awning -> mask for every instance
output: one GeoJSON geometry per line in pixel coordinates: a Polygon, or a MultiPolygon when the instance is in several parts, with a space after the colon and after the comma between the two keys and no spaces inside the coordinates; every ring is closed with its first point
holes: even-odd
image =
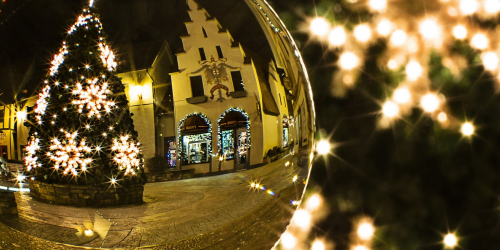
{"type": "Polygon", "coordinates": [[[185,133],[200,132],[207,131],[209,128],[209,126],[205,120],[201,117],[197,115],[194,115],[187,118],[186,119],[180,129],[181,133],[185,133]]]}
{"type": "Polygon", "coordinates": [[[242,113],[235,111],[229,111],[220,122],[220,124],[219,124],[221,129],[228,129],[236,127],[243,126],[247,124],[247,119],[242,113]]]}

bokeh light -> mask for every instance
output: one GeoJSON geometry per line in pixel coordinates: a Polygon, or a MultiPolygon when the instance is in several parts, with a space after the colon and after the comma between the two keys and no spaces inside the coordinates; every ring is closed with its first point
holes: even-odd
{"type": "Polygon", "coordinates": [[[489,41],[485,34],[481,33],[477,33],[472,37],[471,44],[472,47],[477,49],[482,50],[487,49],[489,46],[489,41]]]}
{"type": "Polygon", "coordinates": [[[453,234],[450,233],[448,234],[444,237],[444,243],[446,247],[455,247],[457,244],[457,237],[453,234]]]}
{"type": "Polygon", "coordinates": [[[329,141],[325,140],[322,140],[317,143],[316,150],[318,154],[325,155],[329,153],[331,149],[331,145],[330,145],[329,141]]]}
{"type": "Polygon", "coordinates": [[[319,36],[324,36],[329,33],[330,25],[326,19],[321,17],[315,17],[311,22],[309,28],[312,34],[319,36]]]}
{"type": "Polygon", "coordinates": [[[462,125],[461,130],[462,134],[466,136],[471,136],[474,132],[475,129],[474,128],[473,124],[469,122],[467,122],[462,125]]]}
{"type": "Polygon", "coordinates": [[[439,99],[435,94],[431,93],[424,95],[421,99],[420,104],[424,111],[428,112],[432,112],[436,111],[439,107],[440,103],[439,99]]]}
{"type": "Polygon", "coordinates": [[[360,239],[365,240],[370,240],[373,236],[375,230],[372,224],[372,223],[367,222],[364,222],[360,223],[357,229],[357,234],[360,239]]]}
{"type": "Polygon", "coordinates": [[[280,242],[284,249],[295,249],[296,243],[297,245],[297,240],[291,233],[287,232],[286,232],[282,234],[280,242]]]}
{"type": "Polygon", "coordinates": [[[383,115],[389,118],[392,118],[398,115],[399,113],[399,108],[397,104],[393,102],[389,101],[388,101],[383,105],[382,110],[383,115]]]}
{"type": "Polygon", "coordinates": [[[339,61],[340,65],[341,68],[347,70],[351,70],[358,66],[359,64],[360,59],[354,53],[350,52],[344,52],[340,57],[339,61]]]}
{"type": "Polygon", "coordinates": [[[315,240],[312,245],[311,248],[311,250],[325,250],[325,245],[323,241],[319,240],[315,240]]]}
{"type": "Polygon", "coordinates": [[[393,98],[396,103],[404,104],[405,103],[409,103],[411,100],[411,94],[408,88],[402,87],[400,87],[395,90],[393,94],[393,98]]]}
{"type": "Polygon", "coordinates": [[[467,29],[464,25],[458,24],[460,25],[457,25],[453,28],[452,33],[454,37],[460,40],[465,39],[467,36],[467,29]]]}
{"type": "Polygon", "coordinates": [[[369,41],[372,35],[372,32],[370,27],[366,24],[359,24],[361,25],[357,25],[354,29],[354,33],[353,33],[356,40],[360,42],[365,43],[369,41]]]}
{"type": "Polygon", "coordinates": [[[302,230],[305,231],[309,230],[311,225],[311,215],[308,211],[301,209],[300,209],[295,212],[293,217],[292,219],[292,223],[302,230]]]}
{"type": "Polygon", "coordinates": [[[339,26],[335,27],[331,30],[329,35],[328,38],[329,43],[333,46],[339,46],[343,45],[346,41],[347,37],[347,35],[343,27],[342,26],[339,26]]]}

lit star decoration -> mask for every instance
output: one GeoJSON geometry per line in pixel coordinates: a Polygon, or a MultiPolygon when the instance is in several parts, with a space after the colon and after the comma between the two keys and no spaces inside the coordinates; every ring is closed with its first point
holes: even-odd
{"type": "Polygon", "coordinates": [[[112,151],[116,153],[113,159],[119,166],[119,170],[125,170],[125,175],[135,175],[135,171],[140,169],[140,162],[137,157],[141,151],[138,147],[140,143],[139,142],[135,143],[129,139],[129,135],[124,135],[126,136],[121,136],[119,141],[115,139],[114,143],[112,147],[112,151]]]}
{"type": "Polygon", "coordinates": [[[144,182],[142,152],[130,113],[126,96],[117,94],[125,92],[125,88],[115,73],[117,65],[114,53],[106,41],[106,35],[93,5],[94,1],[90,0],[74,24],[68,29],[62,47],[54,56],[49,66],[47,77],[38,93],[34,109],[34,116],[30,116],[26,123],[29,128],[29,139],[24,160],[27,173],[38,180],[63,184],[75,183],[79,185],[108,183],[111,177],[125,186],[144,182]]]}
{"type": "Polygon", "coordinates": [[[61,167],[64,175],[70,173],[74,175],[78,175],[78,170],[82,171],[86,171],[88,166],[93,160],[87,156],[93,150],[87,145],[85,139],[82,139],[78,142],[77,138],[78,132],[69,133],[67,131],[65,134],[65,138],[61,140],[57,138],[54,138],[50,147],[50,157],[54,164],[54,169],[58,171],[61,167]]]}
{"type": "MultiPolygon", "coordinates": [[[[383,44],[384,49],[377,62],[378,68],[389,75],[399,77],[392,79],[397,86],[388,90],[388,99],[395,100],[382,106],[380,124],[384,123],[384,118],[403,119],[411,113],[413,108],[420,108],[427,116],[439,121],[445,116],[452,118],[446,104],[446,98],[432,82],[429,75],[429,64],[434,57],[439,57],[443,66],[449,70],[455,79],[460,79],[463,70],[468,66],[479,62],[487,73],[491,75],[498,84],[500,83],[500,52],[495,25],[482,25],[486,23],[496,22],[500,13],[500,0],[462,0],[452,1],[446,0],[425,2],[422,10],[404,9],[401,2],[382,0],[365,0],[361,1],[347,1],[340,6],[355,12],[369,11],[369,22],[362,21],[354,24],[347,20],[337,20],[331,23],[322,17],[311,18],[307,25],[312,38],[328,45],[338,53],[338,70],[333,81],[333,95],[344,96],[349,89],[355,87],[356,78],[364,71],[364,56],[372,46],[383,44]],[[473,51],[474,60],[467,61],[467,56],[457,55],[457,46],[467,47],[473,51]],[[407,15],[415,15],[408,18],[401,18],[407,15]]],[[[459,133],[462,120],[453,118],[443,125],[459,133]]]]}
{"type": "Polygon", "coordinates": [[[84,107],[89,111],[88,116],[91,117],[95,115],[101,119],[100,110],[103,109],[108,113],[112,110],[110,109],[115,106],[115,102],[107,100],[107,95],[112,93],[108,88],[107,90],[108,85],[105,81],[101,86],[97,84],[99,80],[97,77],[92,80],[87,80],[88,85],[83,90],[82,83],[76,83],[76,88],[72,93],[77,96],[77,99],[73,100],[72,103],[78,106],[78,112],[82,113],[84,107]]]}

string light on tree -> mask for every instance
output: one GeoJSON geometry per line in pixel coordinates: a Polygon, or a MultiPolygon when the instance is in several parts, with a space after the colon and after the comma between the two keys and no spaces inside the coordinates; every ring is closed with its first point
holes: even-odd
{"type": "Polygon", "coordinates": [[[357,25],[354,29],[354,31],[353,33],[356,40],[362,43],[365,43],[369,41],[372,35],[372,32],[370,27],[366,24],[359,24],[361,25],[357,25]]]}
{"type": "Polygon", "coordinates": [[[351,70],[355,68],[359,65],[359,58],[354,53],[350,52],[344,52],[340,57],[339,61],[340,65],[341,68],[347,70],[351,70]]]}
{"type": "Polygon", "coordinates": [[[405,71],[408,80],[412,81],[416,81],[422,74],[423,73],[423,69],[421,65],[415,60],[411,60],[406,66],[405,71]]]}
{"type": "Polygon", "coordinates": [[[363,240],[367,241],[372,239],[375,229],[374,230],[373,224],[367,221],[363,221],[358,225],[357,232],[356,230],[358,237],[362,240],[363,240]]]}
{"type": "Polygon", "coordinates": [[[499,59],[497,53],[489,51],[481,54],[481,58],[485,69],[488,70],[492,71],[497,69],[499,65],[499,59]]]}
{"type": "Polygon", "coordinates": [[[314,241],[311,247],[311,250],[325,250],[325,246],[324,242],[318,239],[314,241]]]}
{"type": "Polygon", "coordinates": [[[436,95],[432,93],[428,93],[422,97],[420,103],[424,111],[431,113],[432,112],[436,111],[439,107],[440,103],[439,99],[436,95]]]}
{"type": "Polygon", "coordinates": [[[402,104],[409,103],[411,100],[411,94],[408,88],[402,87],[400,87],[395,90],[393,94],[393,98],[396,103],[402,104]]]}
{"type": "Polygon", "coordinates": [[[386,101],[383,106],[382,108],[382,112],[386,117],[391,118],[396,117],[399,113],[399,108],[397,104],[393,102],[389,101],[386,101]]]}
{"type": "Polygon", "coordinates": [[[456,246],[458,241],[456,236],[454,234],[450,233],[444,237],[444,243],[446,247],[451,248],[455,247],[456,246]]]}
{"type": "Polygon", "coordinates": [[[315,35],[320,36],[324,36],[329,33],[328,32],[330,29],[330,25],[327,20],[321,17],[315,17],[311,22],[309,28],[311,32],[315,35]]]}
{"type": "Polygon", "coordinates": [[[280,243],[284,249],[294,249],[297,244],[297,239],[293,236],[294,235],[288,232],[286,232],[282,234],[280,241],[280,243]]]}
{"type": "Polygon", "coordinates": [[[465,39],[467,36],[467,29],[464,25],[458,24],[460,25],[457,25],[453,28],[452,33],[455,38],[461,40],[465,39]]]}
{"type": "Polygon", "coordinates": [[[308,211],[301,209],[300,209],[296,211],[295,212],[291,222],[303,231],[305,231],[310,229],[311,221],[312,218],[311,215],[308,211]]]}
{"type": "Polygon", "coordinates": [[[460,10],[463,15],[471,15],[475,13],[478,9],[478,2],[475,0],[460,0],[460,2],[459,6],[460,10]]]}
{"type": "Polygon", "coordinates": [[[384,37],[388,36],[391,32],[392,31],[393,25],[387,18],[382,18],[384,19],[381,19],[377,26],[376,30],[378,34],[384,37]]]}
{"type": "Polygon", "coordinates": [[[461,129],[462,134],[465,136],[469,136],[473,135],[475,129],[474,128],[473,124],[469,122],[465,122],[467,123],[462,124],[461,129]]]}
{"type": "Polygon", "coordinates": [[[393,46],[398,47],[402,46],[406,41],[407,40],[407,36],[406,32],[400,29],[399,29],[395,31],[394,31],[391,36],[390,38],[390,42],[393,46]]]}
{"type": "Polygon", "coordinates": [[[478,33],[474,35],[471,40],[471,46],[474,48],[481,50],[487,49],[489,46],[489,40],[484,33],[478,33]]]}
{"type": "Polygon", "coordinates": [[[368,4],[369,6],[372,10],[380,12],[385,11],[385,10],[387,7],[387,0],[369,0],[368,4]]]}
{"type": "Polygon", "coordinates": [[[329,35],[328,38],[329,43],[333,46],[339,46],[344,45],[345,41],[346,43],[347,35],[343,27],[341,26],[336,26],[331,30],[329,35]]]}
{"type": "Polygon", "coordinates": [[[426,19],[420,23],[419,27],[419,31],[425,39],[434,39],[438,37],[441,31],[440,32],[440,28],[434,19],[426,19]]]}

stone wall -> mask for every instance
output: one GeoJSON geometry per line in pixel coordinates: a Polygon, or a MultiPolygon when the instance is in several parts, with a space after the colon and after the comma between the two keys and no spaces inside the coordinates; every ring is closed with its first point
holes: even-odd
{"type": "Polygon", "coordinates": [[[15,196],[13,192],[5,191],[0,190],[0,214],[7,215],[18,215],[17,204],[15,200],[15,196]]]}
{"type": "Polygon", "coordinates": [[[162,182],[176,180],[193,178],[195,175],[195,169],[189,169],[185,170],[175,170],[162,173],[149,174],[147,182],[162,182]]]}
{"type": "Polygon", "coordinates": [[[137,203],[143,202],[143,196],[144,186],[140,184],[126,188],[117,186],[116,187],[109,187],[108,185],[100,186],[82,186],[70,185],[48,184],[37,181],[29,181],[30,192],[33,197],[53,203],[65,205],[88,206],[121,205],[137,203]]]}

